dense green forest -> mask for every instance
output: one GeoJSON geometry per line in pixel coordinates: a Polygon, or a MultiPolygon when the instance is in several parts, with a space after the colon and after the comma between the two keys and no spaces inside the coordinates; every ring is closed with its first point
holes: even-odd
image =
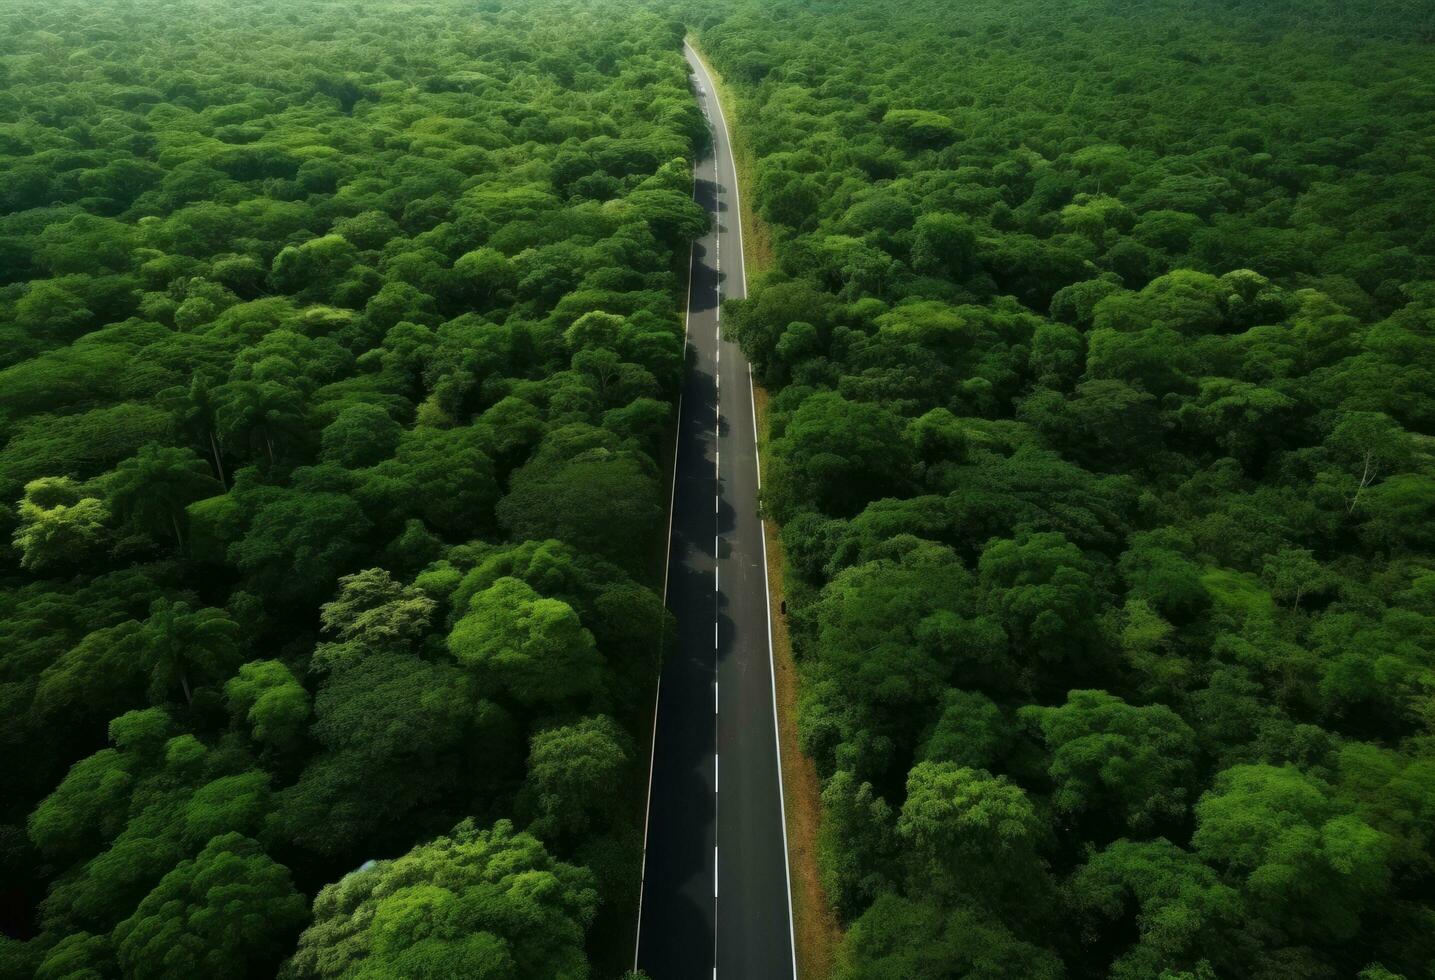
{"type": "Polygon", "coordinates": [[[705,130],[689,91],[678,26],[634,10],[447,0],[182,2],[11,0],[0,14],[0,749],[1,977],[581,977],[631,955],[646,728],[667,615],[656,592],[689,240],[707,226],[690,195],[690,158],[705,130]]]}
{"type": "Polygon", "coordinates": [[[823,780],[820,874],[845,930],[838,971],[849,978],[1410,978],[1435,976],[1435,202],[1435,25],[1429,5],[977,0],[738,2],[725,11],[690,3],[685,14],[736,98],[734,124],[755,158],[751,202],[773,231],[776,266],[723,319],[775,396],[765,508],[781,523],[801,683],[800,735],[823,780]]]}
{"type": "Polygon", "coordinates": [[[773,397],[764,509],[780,524],[801,686],[799,733],[823,780],[820,876],[843,927],[842,978],[1435,979],[1435,7],[1409,2],[1166,0],[645,0],[109,1],[9,0],[0,17],[0,977],[614,977],[631,951],[647,722],[669,625],[658,584],[688,244],[706,225],[690,195],[690,160],[706,136],[678,46],[690,29],[735,96],[734,134],[753,157],[749,201],[773,232],[774,263],[723,318],[773,397]]]}

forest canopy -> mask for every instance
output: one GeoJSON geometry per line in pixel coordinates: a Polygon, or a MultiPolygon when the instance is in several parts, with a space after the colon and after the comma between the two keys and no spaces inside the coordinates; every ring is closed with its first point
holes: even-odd
{"type": "Polygon", "coordinates": [[[1435,978],[1435,118],[1435,13],[1403,0],[1070,0],[776,0],[251,2],[11,0],[0,14],[0,748],[0,976],[71,977],[616,977],[627,966],[638,885],[645,722],[671,627],[658,589],[688,245],[707,225],[691,194],[691,160],[707,138],[679,46],[689,32],[723,78],[749,204],[770,233],[771,255],[722,319],[771,397],[763,511],[780,526],[800,691],[800,739],[821,780],[820,880],[841,926],[838,976],[1312,980],[1435,978]]]}
{"type": "Polygon", "coordinates": [[[689,240],[707,227],[691,197],[690,162],[703,128],[680,52],[681,30],[652,15],[559,2],[525,5],[429,0],[338,5],[309,0],[219,4],[16,0],[0,16],[0,754],[6,758],[0,833],[4,927],[0,975],[51,977],[577,976],[619,973],[638,889],[643,724],[669,629],[656,584],[667,491],[662,476],[682,358],[681,308],[689,240]]]}

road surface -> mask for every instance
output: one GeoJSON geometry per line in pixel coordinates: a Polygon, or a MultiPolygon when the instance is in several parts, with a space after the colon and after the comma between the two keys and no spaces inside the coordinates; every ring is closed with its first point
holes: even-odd
{"type": "Polygon", "coordinates": [[[720,300],[746,296],[737,185],[726,127],[709,75],[690,47],[684,49],[694,73],[695,96],[713,128],[713,151],[695,165],[694,197],[713,217],[713,229],[693,247],[687,317],[687,366],[681,398],[665,600],[677,618],[678,644],[661,677],[656,710],[636,963],[655,980],[691,980],[721,975],[748,980],[795,977],[788,870],[773,687],[765,549],[758,509],[759,474],[750,369],[738,346],[720,338],[720,300]]]}

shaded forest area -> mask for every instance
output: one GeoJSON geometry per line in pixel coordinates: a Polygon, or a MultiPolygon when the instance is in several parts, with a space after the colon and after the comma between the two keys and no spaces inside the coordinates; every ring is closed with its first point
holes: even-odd
{"type": "Polygon", "coordinates": [[[1426,978],[1435,976],[1435,441],[1435,52],[1430,9],[1412,4],[909,2],[739,2],[725,10],[682,5],[704,48],[735,94],[736,125],[757,159],[752,204],[773,230],[776,267],[723,317],[773,395],[773,449],[763,506],[782,526],[793,631],[802,681],[799,733],[823,780],[821,878],[845,928],[838,973],[849,978],[1426,978]]]}
{"type": "Polygon", "coordinates": [[[218,4],[14,0],[0,18],[0,679],[2,975],[8,977],[577,977],[631,954],[651,692],[669,626],[657,582],[689,240],[707,225],[690,196],[692,147],[706,132],[689,90],[678,28],[647,13],[558,2],[526,6],[434,0],[346,5],[290,0],[218,4]]]}

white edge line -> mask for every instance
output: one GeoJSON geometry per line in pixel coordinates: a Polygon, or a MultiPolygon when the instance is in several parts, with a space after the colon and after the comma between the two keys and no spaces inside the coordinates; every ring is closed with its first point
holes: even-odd
{"type": "MultiPolygon", "coordinates": [[[[690,244],[687,291],[685,299],[683,340],[673,455],[672,476],[670,482],[670,495],[669,514],[662,594],[663,607],[665,612],[671,560],[672,528],[674,513],[677,471],[682,430],[683,385],[686,373],[692,280],[692,273],[696,242],[690,244]]],[[[642,909],[646,870],[646,854],[651,807],[653,777],[655,764],[656,730],[661,692],[661,669],[655,687],[652,732],[650,739],[650,766],[645,806],[643,842],[640,869],[640,887],[634,952],[633,969],[637,971],[641,935],[642,909]]],[[[695,200],[697,177],[695,160],[691,195],[695,200]]]]}
{"type": "MultiPolygon", "coordinates": [[[[736,166],[733,158],[734,182],[733,191],[735,198],[738,226],[740,269],[744,299],[746,294],[745,250],[743,242],[740,182],[736,178],[736,166]]],[[[722,105],[702,57],[684,39],[684,48],[692,53],[700,68],[712,93],[712,101],[716,104],[724,135],[728,137],[731,148],[731,142],[722,105]]]]}
{"type": "MultiPolygon", "coordinates": [[[[765,605],[767,614],[770,678],[774,727],[774,743],[779,781],[778,789],[784,848],[785,884],[787,895],[790,940],[792,955],[792,976],[797,977],[795,930],[792,909],[790,859],[786,824],[784,780],[781,755],[780,732],[776,691],[775,659],[773,650],[771,601],[765,535],[765,519],[759,518],[759,524],[762,542],[765,605]]],[[[753,395],[750,374],[750,396],[753,400],[754,422],[755,426],[755,395],[753,395]]],[[[758,451],[755,444],[755,458],[758,451]]]]}
{"type": "Polygon", "coordinates": [[[751,365],[749,362],[748,367],[750,394],[752,405],[752,416],[754,447],[754,455],[757,472],[757,487],[760,493],[762,487],[761,474],[761,466],[758,432],[756,421],[755,396],[751,365]]]}
{"type": "MultiPolygon", "coordinates": [[[[786,875],[784,882],[787,897],[793,978],[797,976],[795,933],[792,910],[790,859],[786,825],[784,789],[780,743],[780,732],[775,687],[775,660],[773,652],[770,586],[768,582],[767,555],[765,536],[765,520],[760,519],[763,559],[765,606],[767,611],[769,656],[775,743],[779,781],[779,798],[781,811],[786,875]]],[[[739,240],[740,272],[744,299],[746,296],[746,283],[740,190],[740,183],[736,178],[735,158],[733,164],[735,198],[739,240]]],[[[709,88],[713,90],[713,100],[717,105],[723,131],[730,141],[722,105],[703,60],[685,40],[684,47],[693,53],[694,58],[703,74],[709,88]]],[[[762,488],[760,458],[756,437],[756,421],[755,398],[751,367],[749,362],[749,382],[755,439],[754,454],[758,469],[758,488],[762,488]]]]}

